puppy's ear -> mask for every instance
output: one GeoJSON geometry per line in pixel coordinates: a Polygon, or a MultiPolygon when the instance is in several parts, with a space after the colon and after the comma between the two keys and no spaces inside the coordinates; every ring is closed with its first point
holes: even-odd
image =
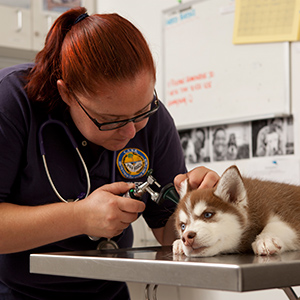
{"type": "Polygon", "coordinates": [[[179,193],[180,199],[182,199],[187,193],[191,191],[191,188],[189,184],[188,178],[186,179],[185,180],[181,182],[179,193]]]}
{"type": "Polygon", "coordinates": [[[235,166],[231,166],[224,172],[219,181],[216,189],[214,193],[215,195],[216,196],[220,198],[224,201],[232,203],[246,205],[247,203],[247,195],[245,187],[240,173],[237,167],[235,166]]]}

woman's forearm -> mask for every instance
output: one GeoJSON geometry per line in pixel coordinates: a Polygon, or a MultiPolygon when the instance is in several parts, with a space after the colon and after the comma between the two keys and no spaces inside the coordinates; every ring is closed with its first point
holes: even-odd
{"type": "Polygon", "coordinates": [[[169,219],[164,227],[155,229],[152,229],[154,235],[158,242],[162,245],[171,245],[175,239],[179,238],[178,237],[175,230],[174,219],[174,213],[169,219]]]}
{"type": "Polygon", "coordinates": [[[30,249],[54,242],[77,235],[81,234],[78,226],[74,219],[74,203],[60,203],[38,206],[23,206],[7,203],[0,203],[0,253],[9,253],[22,251],[30,249]]]}

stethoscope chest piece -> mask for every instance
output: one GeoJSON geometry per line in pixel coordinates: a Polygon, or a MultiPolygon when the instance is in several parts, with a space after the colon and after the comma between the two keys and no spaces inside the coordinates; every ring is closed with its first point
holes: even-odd
{"type": "Polygon", "coordinates": [[[97,250],[108,250],[119,249],[118,244],[114,241],[110,239],[106,239],[108,240],[104,240],[99,243],[97,247],[97,250]]]}

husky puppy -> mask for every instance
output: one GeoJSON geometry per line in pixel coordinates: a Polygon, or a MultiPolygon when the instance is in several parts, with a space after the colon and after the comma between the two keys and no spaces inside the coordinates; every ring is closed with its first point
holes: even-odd
{"type": "Polygon", "coordinates": [[[256,255],[270,255],[279,254],[285,251],[300,250],[300,187],[286,184],[247,178],[242,178],[237,166],[232,166],[224,172],[215,188],[211,189],[202,189],[190,191],[187,181],[183,182],[180,193],[180,201],[175,213],[175,226],[180,238],[173,243],[173,253],[196,257],[212,256],[223,253],[244,253],[253,250],[256,255]]]}

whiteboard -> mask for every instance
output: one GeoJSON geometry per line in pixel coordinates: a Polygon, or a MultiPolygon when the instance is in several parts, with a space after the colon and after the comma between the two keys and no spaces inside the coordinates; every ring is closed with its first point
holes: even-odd
{"type": "Polygon", "coordinates": [[[253,120],[278,116],[290,115],[290,48],[289,42],[234,45],[232,44],[234,20],[234,0],[198,0],[185,3],[163,11],[163,59],[164,103],[174,118],[176,125],[179,129],[195,126],[203,126],[253,120]]]}

